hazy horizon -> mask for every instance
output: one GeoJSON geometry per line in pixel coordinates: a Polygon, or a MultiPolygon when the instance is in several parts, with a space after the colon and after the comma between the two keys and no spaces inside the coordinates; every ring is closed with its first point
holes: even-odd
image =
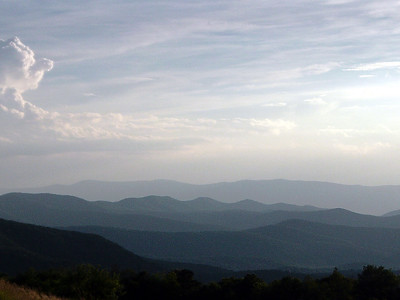
{"type": "Polygon", "coordinates": [[[362,214],[382,215],[400,209],[398,198],[400,191],[400,185],[376,186],[348,185],[317,181],[295,181],[279,179],[273,180],[246,180],[230,182],[219,182],[198,185],[176,181],[164,180],[138,181],[83,181],[70,185],[53,185],[40,187],[5,189],[0,189],[0,194],[19,192],[32,195],[45,193],[56,195],[68,195],[78,197],[90,201],[99,201],[117,202],[123,199],[132,198],[139,198],[151,196],[172,198],[183,202],[201,198],[209,198],[226,203],[233,203],[245,200],[251,200],[270,205],[280,203],[290,204],[298,206],[312,206],[327,209],[343,209],[362,214]]]}
{"type": "Polygon", "coordinates": [[[113,180],[91,179],[82,179],[77,181],[58,183],[54,183],[42,185],[28,186],[30,185],[2,188],[0,189],[7,190],[12,190],[36,188],[43,188],[55,186],[71,186],[82,183],[88,182],[123,183],[146,182],[173,182],[200,186],[204,185],[208,185],[230,183],[236,183],[250,181],[258,182],[263,181],[277,181],[300,182],[308,182],[310,183],[315,182],[333,184],[337,185],[352,186],[372,187],[395,186],[400,186],[400,184],[378,184],[376,185],[343,183],[330,181],[316,180],[289,179],[283,178],[274,178],[242,179],[227,181],[212,181],[196,182],[192,182],[181,180],[170,179],[162,178],[157,178],[153,179],[148,179],[126,180],[113,180]]]}
{"type": "Polygon", "coordinates": [[[373,186],[400,184],[400,161],[398,157],[400,146],[400,83],[399,1],[339,0],[282,2],[272,0],[260,2],[226,1],[105,1],[53,1],[49,2],[16,0],[0,2],[0,177],[0,189],[45,186],[55,184],[71,184],[82,180],[127,181],[162,179],[201,184],[217,182],[282,178],[292,180],[332,182],[341,184],[373,186]]]}

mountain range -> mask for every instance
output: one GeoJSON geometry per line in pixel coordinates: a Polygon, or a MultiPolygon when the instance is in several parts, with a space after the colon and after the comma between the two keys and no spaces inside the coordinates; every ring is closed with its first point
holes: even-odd
{"type": "Polygon", "coordinates": [[[115,202],[99,201],[89,201],[73,196],[49,194],[9,193],[0,196],[0,218],[5,219],[0,221],[0,256],[8,258],[0,263],[0,272],[17,272],[29,266],[42,268],[74,264],[84,262],[108,266],[113,265],[149,270],[163,270],[167,268],[186,267],[197,270],[207,277],[228,274],[227,270],[302,269],[326,270],[333,267],[358,268],[365,264],[376,264],[400,269],[400,215],[393,211],[384,216],[364,215],[340,208],[330,209],[281,203],[267,205],[253,200],[243,200],[231,203],[222,202],[206,197],[183,201],[165,196],[149,196],[138,198],[126,198],[115,202]],[[5,220],[11,220],[30,224],[22,224],[5,220]]]}
{"type": "Polygon", "coordinates": [[[78,197],[49,194],[10,193],[0,196],[0,218],[39,225],[57,227],[91,225],[150,231],[207,231],[239,229],[258,226],[260,222],[264,225],[264,220],[259,218],[257,223],[247,223],[262,213],[272,212],[276,208],[284,208],[294,211],[318,211],[319,209],[307,206],[303,207],[283,204],[267,205],[252,201],[243,201],[231,204],[219,202],[208,198],[200,198],[190,201],[181,201],[167,197],[152,196],[141,198],[129,198],[117,202],[87,201],[78,197]],[[196,216],[191,220],[191,215],[196,216]]]}
{"type": "MultiPolygon", "coordinates": [[[[181,200],[193,199],[199,197],[206,197],[229,203],[236,202],[246,199],[251,199],[259,202],[268,204],[280,202],[298,205],[310,205],[325,208],[342,208],[361,213],[380,215],[399,208],[398,200],[400,193],[400,186],[396,185],[390,186],[371,186],[349,185],[312,181],[293,181],[292,180],[247,180],[198,185],[166,180],[119,182],[85,181],[70,185],[56,185],[38,188],[11,190],[20,192],[39,193],[50,193],[77,196],[92,201],[98,200],[115,201],[131,197],[144,197],[149,195],[168,196],[181,200]]],[[[12,192],[10,190],[4,190],[0,193],[12,192]]]]}
{"type": "Polygon", "coordinates": [[[315,207],[280,204],[268,205],[249,200],[232,203],[224,203],[208,198],[198,198],[191,201],[181,201],[169,197],[151,196],[140,198],[128,198],[116,202],[94,201],[88,201],[72,196],[48,194],[9,193],[0,196],[0,218],[38,225],[54,227],[83,226],[95,226],[120,228],[132,230],[177,232],[242,230],[280,223],[286,220],[297,219],[334,225],[341,225],[357,227],[377,227],[400,228],[400,215],[382,217],[359,214],[343,209],[320,209],[315,207]],[[287,210],[274,210],[283,208],[287,210]]]}

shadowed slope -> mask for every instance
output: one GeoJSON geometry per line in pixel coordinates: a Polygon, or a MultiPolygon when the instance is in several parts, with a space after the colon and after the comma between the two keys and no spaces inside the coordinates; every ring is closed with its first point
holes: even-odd
{"type": "Polygon", "coordinates": [[[376,264],[396,268],[400,267],[400,229],[378,228],[362,228],[314,223],[301,220],[291,220],[278,224],[245,231],[233,232],[183,232],[179,233],[143,232],[94,227],[74,228],[72,229],[88,232],[93,232],[108,238],[141,255],[154,258],[208,264],[227,268],[242,269],[262,269],[287,267],[314,268],[331,268],[336,266],[351,265],[376,264]]]}

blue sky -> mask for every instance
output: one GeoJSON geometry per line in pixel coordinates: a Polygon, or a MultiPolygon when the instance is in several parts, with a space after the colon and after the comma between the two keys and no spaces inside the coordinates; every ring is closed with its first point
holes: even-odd
{"type": "Polygon", "coordinates": [[[400,183],[399,137],[400,55],[400,1],[207,1],[173,1],[0,1],[0,177],[1,187],[21,187],[74,182],[85,179],[118,180],[137,180],[163,178],[195,183],[272,178],[331,181],[340,183],[375,185],[400,183]]]}

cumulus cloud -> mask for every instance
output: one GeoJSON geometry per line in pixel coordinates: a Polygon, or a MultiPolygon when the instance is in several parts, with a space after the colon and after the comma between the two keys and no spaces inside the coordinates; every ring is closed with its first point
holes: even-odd
{"type": "Polygon", "coordinates": [[[33,104],[23,99],[22,95],[15,90],[11,89],[5,89],[0,95],[0,111],[14,117],[19,119],[32,120],[36,119],[37,120],[42,119],[47,117],[51,117],[52,114],[41,108],[36,106],[33,104]]]}
{"type": "Polygon", "coordinates": [[[53,67],[53,61],[44,58],[37,60],[35,58],[34,52],[20,41],[17,37],[5,41],[0,40],[0,87],[2,90],[9,89],[13,89],[21,93],[30,89],[36,89],[43,76],[46,71],[50,71],[53,67]]]}
{"type": "Polygon", "coordinates": [[[30,48],[25,45],[16,37],[5,41],[0,40],[0,113],[7,115],[2,118],[13,117],[19,119],[24,119],[28,120],[37,119],[42,119],[50,115],[48,112],[23,99],[22,94],[24,91],[37,88],[39,83],[42,79],[45,72],[50,71],[53,67],[53,62],[48,59],[42,59],[36,60],[34,53],[30,48]]]}

